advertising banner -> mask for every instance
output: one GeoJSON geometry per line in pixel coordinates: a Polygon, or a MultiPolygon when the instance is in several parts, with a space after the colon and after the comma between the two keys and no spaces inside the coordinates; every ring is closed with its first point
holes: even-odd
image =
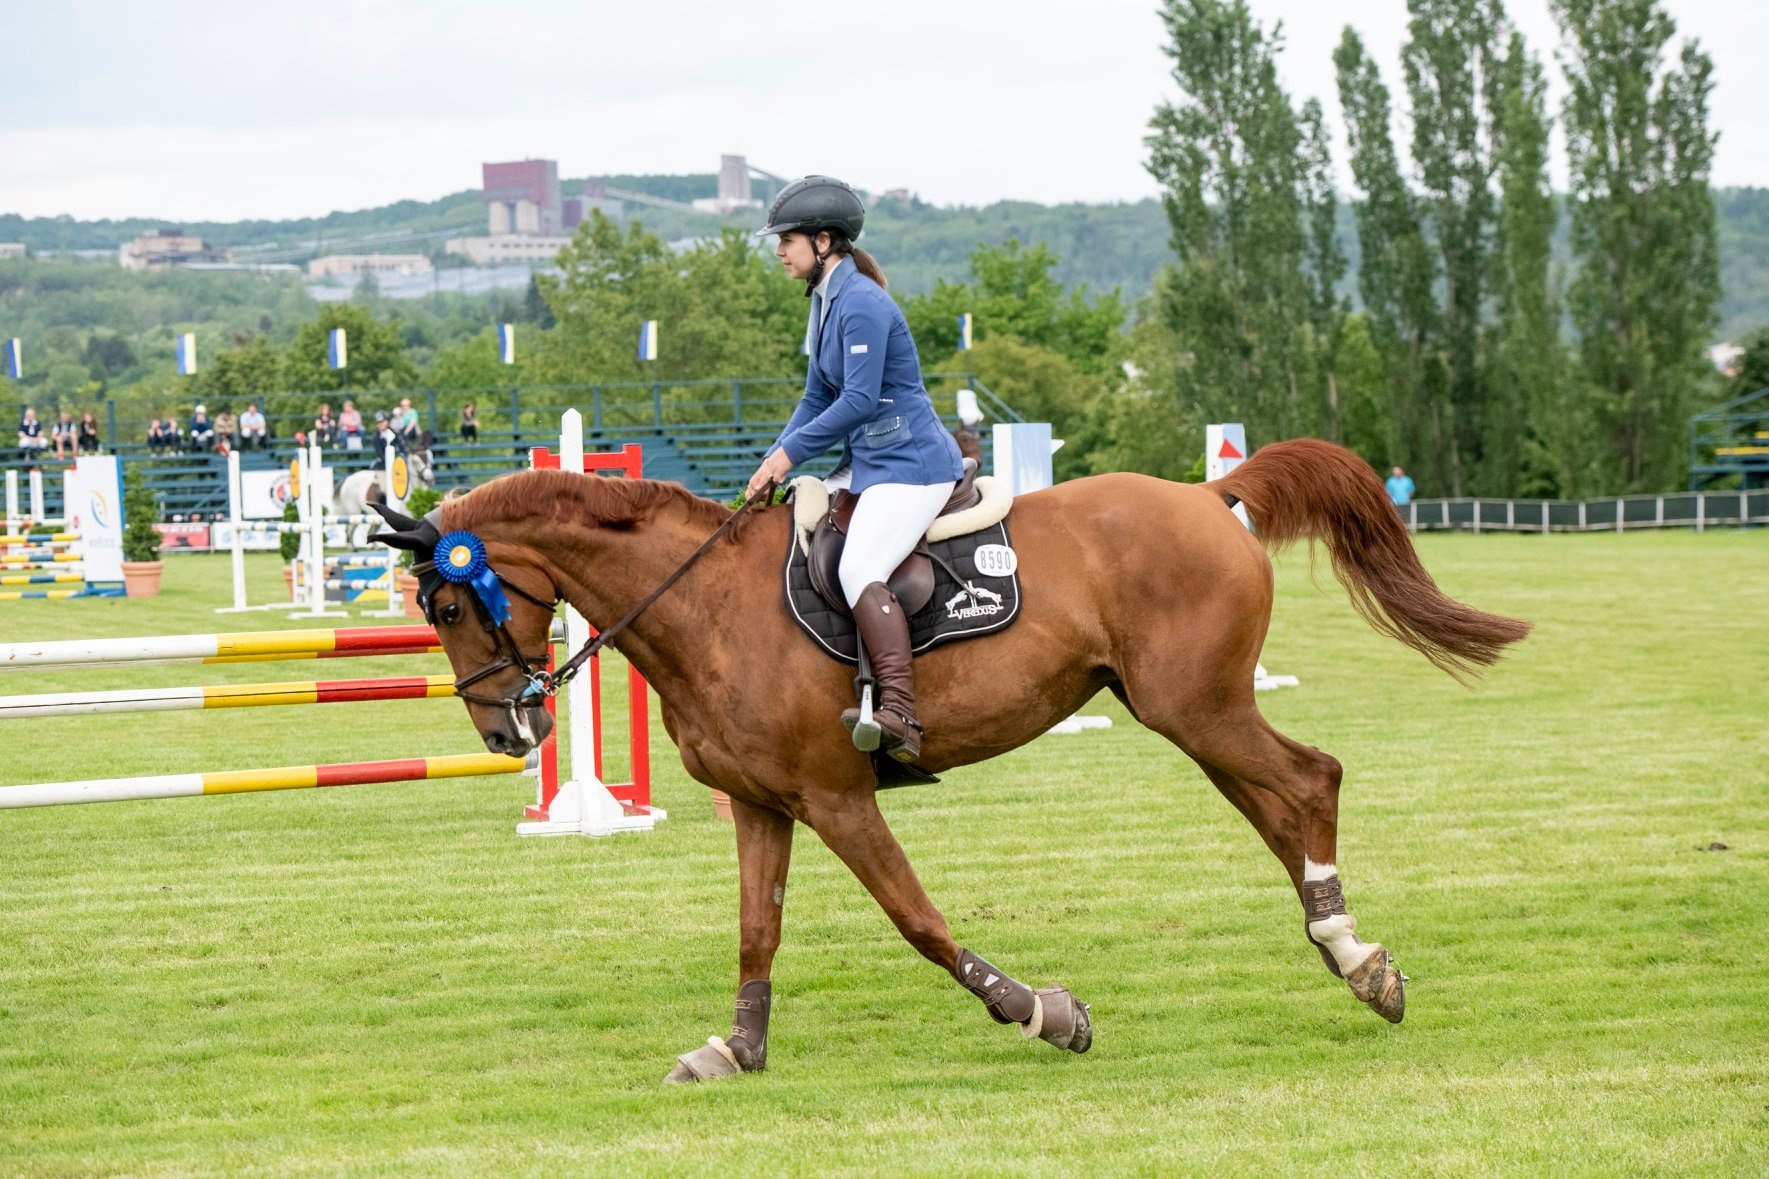
{"type": "Polygon", "coordinates": [[[123,530],[120,464],[115,456],[84,456],[77,458],[75,468],[64,476],[66,528],[79,534],[84,574],[88,582],[117,582],[122,580],[122,536],[123,530]]]}

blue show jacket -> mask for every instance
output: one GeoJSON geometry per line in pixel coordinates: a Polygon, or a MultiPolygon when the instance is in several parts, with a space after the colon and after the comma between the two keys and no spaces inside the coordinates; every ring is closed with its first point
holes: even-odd
{"type": "Polygon", "coordinates": [[[837,443],[843,443],[843,465],[852,464],[851,490],[858,493],[879,482],[928,485],[958,480],[963,472],[958,445],[941,423],[921,379],[917,352],[900,308],[880,286],[856,270],[851,260],[846,258],[831,276],[825,293],[829,306],[819,329],[814,298],[809,329],[812,347],[804,395],[776,443],[795,465],[812,460],[837,443]]]}

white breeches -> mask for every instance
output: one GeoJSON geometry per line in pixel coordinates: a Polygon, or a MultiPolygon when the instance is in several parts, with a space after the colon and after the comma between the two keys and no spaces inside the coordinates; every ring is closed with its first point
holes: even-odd
{"type": "Polygon", "coordinates": [[[862,493],[854,511],[838,571],[845,599],[852,607],[867,585],[885,581],[922,539],[957,485],[953,481],[930,485],[875,484],[862,493]]]}

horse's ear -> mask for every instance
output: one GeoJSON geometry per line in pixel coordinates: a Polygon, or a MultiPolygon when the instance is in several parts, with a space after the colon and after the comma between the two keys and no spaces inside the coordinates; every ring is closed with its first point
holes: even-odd
{"type": "Polygon", "coordinates": [[[376,533],[373,537],[373,541],[408,550],[427,558],[435,551],[436,538],[420,528],[414,531],[384,531],[376,533]]]}
{"type": "Polygon", "coordinates": [[[371,502],[368,506],[381,516],[388,526],[399,532],[413,533],[419,529],[421,522],[403,514],[381,502],[371,502]]]}

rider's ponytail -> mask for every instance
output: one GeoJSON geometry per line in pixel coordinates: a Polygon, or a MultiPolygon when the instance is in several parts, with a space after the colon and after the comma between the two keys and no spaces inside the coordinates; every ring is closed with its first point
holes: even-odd
{"type": "Polygon", "coordinates": [[[874,257],[867,251],[855,245],[839,232],[829,231],[831,238],[831,253],[851,258],[857,270],[882,288],[888,285],[884,273],[874,257]]]}

